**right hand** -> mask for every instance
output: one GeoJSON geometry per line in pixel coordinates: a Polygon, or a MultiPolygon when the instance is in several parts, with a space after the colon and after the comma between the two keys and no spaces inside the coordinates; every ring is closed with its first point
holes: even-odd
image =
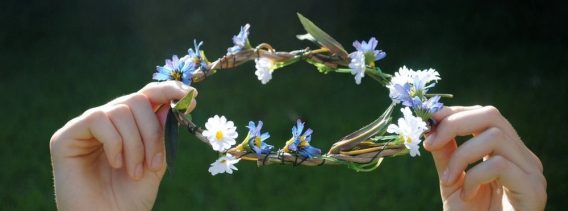
{"type": "Polygon", "coordinates": [[[432,152],[440,180],[440,189],[445,210],[507,210],[511,209],[520,210],[543,210],[546,204],[547,197],[546,190],[547,183],[543,173],[543,166],[538,157],[526,147],[511,124],[505,119],[495,107],[489,106],[483,107],[479,106],[463,107],[456,106],[452,107],[446,107],[432,116],[439,123],[424,143],[424,148],[432,152]],[[455,140],[455,136],[466,136],[473,135],[474,137],[458,146],[455,140]],[[465,171],[470,164],[474,164],[469,169],[465,171]]]}

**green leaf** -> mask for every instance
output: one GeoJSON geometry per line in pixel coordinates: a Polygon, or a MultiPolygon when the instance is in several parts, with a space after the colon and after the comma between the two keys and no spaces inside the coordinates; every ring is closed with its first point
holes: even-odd
{"type": "Polygon", "coordinates": [[[379,167],[382,162],[384,159],[384,157],[380,157],[377,161],[366,164],[361,164],[351,163],[351,165],[349,167],[353,169],[357,172],[369,172],[374,170],[379,167]]]}
{"type": "Polygon", "coordinates": [[[326,74],[332,71],[335,71],[336,69],[337,68],[333,68],[321,63],[316,62],[312,60],[308,59],[307,62],[313,65],[317,68],[320,73],[326,74]]]}
{"type": "Polygon", "coordinates": [[[367,140],[371,137],[385,130],[390,122],[392,112],[396,104],[392,103],[385,111],[381,116],[371,123],[356,131],[346,136],[339,141],[334,144],[328,153],[337,153],[342,150],[344,151],[349,150],[356,146],[360,143],[367,140]]]}
{"type": "Polygon", "coordinates": [[[166,159],[168,171],[171,175],[173,173],[177,147],[177,141],[179,134],[178,122],[175,115],[176,115],[174,109],[172,108],[171,107],[166,118],[166,122],[164,131],[165,135],[166,155],[166,159]]]}
{"type": "Polygon", "coordinates": [[[400,136],[396,135],[389,135],[387,136],[376,136],[372,138],[371,139],[371,140],[376,141],[381,141],[390,140],[388,141],[396,139],[400,136]]]}
{"type": "Polygon", "coordinates": [[[190,104],[193,98],[194,92],[194,90],[191,90],[191,91],[174,105],[173,108],[174,109],[182,113],[186,113],[185,112],[190,104]]]}
{"type": "MultiPolygon", "coordinates": [[[[348,60],[348,53],[344,49],[342,45],[321,29],[308,19],[299,13],[297,13],[301,23],[306,31],[322,46],[330,50],[330,52],[338,56],[344,60],[348,60]]],[[[303,38],[309,38],[304,36],[303,36],[303,38]]]]}

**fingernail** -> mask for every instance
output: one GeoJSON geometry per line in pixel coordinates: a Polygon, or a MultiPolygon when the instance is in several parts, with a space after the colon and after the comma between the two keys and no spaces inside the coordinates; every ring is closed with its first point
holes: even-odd
{"type": "Polygon", "coordinates": [[[153,158],[152,160],[151,167],[153,170],[157,170],[161,169],[163,162],[163,154],[161,153],[157,153],[153,158]]]}
{"type": "Polygon", "coordinates": [[[143,174],[143,168],[142,164],[137,164],[136,168],[135,166],[134,177],[137,179],[141,178],[143,174]]]}
{"type": "Polygon", "coordinates": [[[120,153],[116,155],[115,160],[115,166],[118,168],[122,166],[122,157],[121,153],[120,153]]]}
{"type": "Polygon", "coordinates": [[[449,170],[448,169],[444,170],[444,171],[442,175],[442,184],[446,185],[448,183],[449,175],[449,170]]]}

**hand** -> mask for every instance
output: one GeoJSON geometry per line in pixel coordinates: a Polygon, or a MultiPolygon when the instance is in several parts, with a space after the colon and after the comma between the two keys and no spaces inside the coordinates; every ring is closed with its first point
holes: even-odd
{"type": "Polygon", "coordinates": [[[507,210],[511,209],[520,210],[543,210],[545,206],[547,197],[546,190],[547,183],[543,173],[543,167],[538,157],[527,148],[508,121],[503,117],[497,109],[491,106],[484,107],[474,106],[470,107],[446,107],[432,117],[439,123],[424,143],[424,147],[432,153],[440,180],[440,187],[444,210],[507,210]],[[455,136],[466,136],[473,135],[473,137],[458,147],[455,140],[455,136]],[[473,165],[467,172],[463,172],[469,165],[481,160],[482,162],[473,165]]]}
{"type": "MultiPolygon", "coordinates": [[[[166,170],[165,157],[165,147],[163,137],[163,128],[171,100],[183,98],[192,88],[176,81],[159,82],[149,84],[139,91],[116,99],[102,106],[90,109],[78,117],[74,118],[54,134],[50,142],[50,149],[54,175],[56,200],[59,210],[150,210],[155,201],[160,182],[166,170]]],[[[188,109],[192,111],[196,104],[194,98],[188,109]]]]}

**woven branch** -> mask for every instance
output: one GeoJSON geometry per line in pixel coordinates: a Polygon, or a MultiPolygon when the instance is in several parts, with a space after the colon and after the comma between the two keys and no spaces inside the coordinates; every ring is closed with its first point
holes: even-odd
{"type": "MultiPolygon", "coordinates": [[[[340,65],[344,66],[348,66],[348,62],[335,55],[330,53],[328,49],[324,48],[313,50],[308,48],[301,50],[296,50],[288,52],[284,51],[276,52],[269,44],[263,43],[253,49],[246,49],[234,54],[224,56],[208,64],[206,70],[200,68],[193,73],[192,80],[194,82],[199,82],[211,75],[216,73],[217,70],[228,69],[234,68],[247,62],[258,58],[265,57],[277,62],[293,62],[301,60],[307,60],[324,65],[330,68],[336,68],[340,65]]],[[[384,77],[373,75],[372,77],[380,82],[385,81],[384,77]]]]}
{"type": "MultiPolygon", "coordinates": [[[[286,52],[276,52],[269,44],[263,43],[252,49],[244,49],[235,54],[226,55],[208,64],[205,69],[200,68],[195,71],[192,76],[192,82],[199,82],[216,73],[216,70],[231,69],[252,60],[264,57],[269,58],[282,67],[296,62],[302,60],[306,60],[312,63],[322,64],[331,69],[336,69],[340,66],[348,66],[349,61],[334,54],[324,47],[314,50],[308,48],[286,52]]],[[[309,166],[334,165],[351,163],[364,164],[371,163],[377,161],[382,157],[392,156],[401,153],[405,148],[403,144],[396,145],[388,144],[360,150],[356,150],[347,152],[341,151],[337,154],[332,152],[319,156],[311,158],[306,158],[290,153],[286,153],[281,150],[265,155],[259,156],[255,153],[240,151],[234,147],[226,152],[244,160],[248,160],[257,161],[258,166],[274,164],[288,164],[296,166],[301,165],[309,166]]],[[[185,117],[182,113],[176,112],[176,117],[179,123],[188,129],[188,131],[204,143],[209,144],[208,139],[202,135],[203,129],[199,127],[185,117]]],[[[374,79],[383,84],[388,80],[389,74],[368,74],[374,79]]]]}
{"type": "MultiPolygon", "coordinates": [[[[260,166],[275,164],[291,165],[296,166],[302,165],[307,166],[336,165],[350,163],[365,164],[377,161],[383,157],[387,157],[396,155],[402,152],[405,148],[403,144],[398,145],[385,143],[380,146],[366,149],[344,152],[343,151],[338,154],[326,154],[311,158],[306,158],[290,153],[286,153],[281,150],[265,155],[258,157],[256,153],[252,152],[240,151],[235,147],[228,150],[227,152],[235,157],[250,161],[257,161],[257,165],[260,166]]],[[[192,121],[187,119],[182,113],[176,112],[176,117],[180,125],[184,126],[191,133],[198,139],[204,143],[210,145],[208,139],[202,135],[203,129],[195,125],[192,121]]]]}

